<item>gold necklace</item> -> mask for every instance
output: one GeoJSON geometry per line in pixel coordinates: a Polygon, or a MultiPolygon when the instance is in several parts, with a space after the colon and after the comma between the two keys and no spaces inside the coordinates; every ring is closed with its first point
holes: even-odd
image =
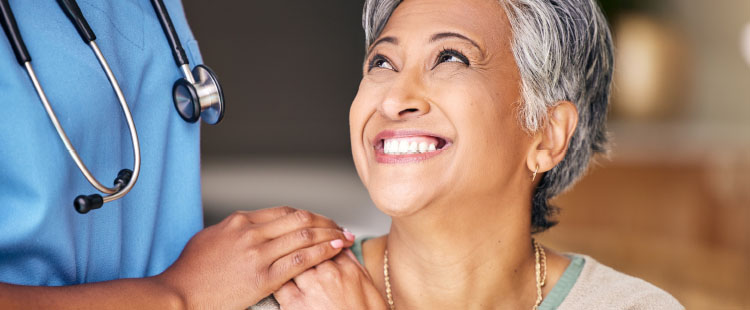
{"type": "MultiPolygon", "coordinates": [[[[532,238],[532,242],[535,253],[535,275],[537,294],[537,299],[532,309],[537,310],[542,301],[542,287],[544,287],[546,283],[547,269],[545,252],[543,248],[536,240],[532,238]]],[[[390,281],[388,258],[388,250],[386,249],[384,253],[384,280],[387,300],[390,310],[395,310],[395,308],[390,281]]]]}

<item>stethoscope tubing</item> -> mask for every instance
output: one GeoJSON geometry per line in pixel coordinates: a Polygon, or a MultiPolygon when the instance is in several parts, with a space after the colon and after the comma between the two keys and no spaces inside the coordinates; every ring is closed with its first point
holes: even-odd
{"type": "Polygon", "coordinates": [[[187,63],[179,66],[183,74],[185,79],[192,84],[195,84],[196,82],[193,75],[189,64],[187,63]]]}
{"type": "Polygon", "coordinates": [[[122,197],[132,189],[139,176],[141,163],[139,139],[129,107],[117,80],[95,41],[96,37],[83,16],[75,0],[58,0],[58,3],[73,23],[82,39],[90,46],[107,77],[117,97],[128,125],[133,151],[134,163],[131,177],[125,185],[116,183],[114,187],[105,186],[94,177],[81,158],[62,127],[36,74],[31,63],[31,58],[21,36],[14,16],[7,0],[0,0],[0,21],[12,46],[18,62],[24,68],[30,78],[48,116],[70,156],[89,183],[102,193],[107,194],[102,199],[103,203],[113,201],[122,197]]]}
{"type": "Polygon", "coordinates": [[[45,109],[62,142],[63,142],[69,154],[89,183],[101,192],[108,195],[103,197],[104,202],[109,202],[121,198],[130,191],[136,182],[139,175],[141,162],[139,141],[134,122],[126,101],[117,81],[108,64],[102,54],[95,41],[91,41],[89,44],[91,48],[96,55],[110,82],[115,92],[124,114],[129,128],[131,141],[133,146],[134,164],[133,174],[126,186],[122,188],[112,187],[108,187],[100,183],[92,174],[78,154],[59,121],[34,71],[30,61],[25,62],[24,66],[45,109]]]}
{"type": "Polygon", "coordinates": [[[110,195],[103,197],[104,203],[119,199],[129,192],[135,184],[139,176],[141,163],[139,139],[132,115],[126,100],[117,80],[98,46],[93,39],[89,44],[96,55],[99,62],[105,72],[116,95],[120,104],[128,126],[133,150],[134,163],[132,176],[127,184],[124,188],[107,188],[112,192],[103,191],[91,181],[92,180],[104,188],[93,176],[85,176],[98,190],[110,195]]]}
{"type": "MultiPolygon", "coordinates": [[[[139,138],[129,107],[118,82],[96,42],[96,36],[83,15],[75,0],[56,0],[84,42],[90,46],[106,75],[119,102],[128,125],[133,149],[133,170],[123,169],[118,174],[113,187],[105,186],[94,177],[81,158],[62,127],[34,71],[31,61],[31,57],[24,43],[11,9],[8,0],[0,0],[0,24],[8,37],[19,65],[25,68],[43,105],[48,116],[70,156],[89,183],[105,196],[95,194],[87,196],[83,195],[77,196],[74,202],[77,211],[83,213],[99,208],[104,203],[116,200],[127,194],[134,187],[140,172],[141,162],[139,138]]],[[[183,119],[192,123],[203,117],[204,122],[216,125],[224,116],[224,101],[223,92],[215,74],[206,65],[197,65],[192,71],[185,52],[162,0],[150,0],[164,32],[176,63],[184,77],[173,84],[173,101],[178,112],[183,119]]]]}

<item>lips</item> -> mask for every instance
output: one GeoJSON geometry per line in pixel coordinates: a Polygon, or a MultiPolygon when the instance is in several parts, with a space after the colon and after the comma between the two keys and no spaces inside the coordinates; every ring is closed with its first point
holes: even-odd
{"type": "Polygon", "coordinates": [[[396,131],[386,130],[378,134],[372,141],[376,156],[376,160],[380,163],[405,163],[416,162],[428,159],[439,154],[446,148],[453,143],[449,140],[436,134],[424,131],[416,130],[402,130],[396,131]]]}

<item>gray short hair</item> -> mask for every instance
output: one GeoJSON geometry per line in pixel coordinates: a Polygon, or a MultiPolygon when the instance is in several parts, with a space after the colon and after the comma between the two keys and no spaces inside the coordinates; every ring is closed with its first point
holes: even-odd
{"type": "MultiPolygon", "coordinates": [[[[544,175],[533,195],[531,222],[533,232],[541,232],[557,224],[551,217],[557,212],[557,208],[549,204],[549,200],[573,185],[585,171],[593,155],[607,152],[607,141],[606,120],[614,64],[612,39],[608,24],[595,0],[498,0],[503,4],[513,32],[512,48],[522,81],[521,90],[522,100],[519,104],[519,120],[528,132],[536,132],[547,122],[547,110],[561,101],[570,101],[578,108],[579,120],[565,157],[562,162],[544,175]]],[[[393,11],[402,0],[365,0],[363,12],[363,22],[367,49],[381,33],[393,11]]]]}

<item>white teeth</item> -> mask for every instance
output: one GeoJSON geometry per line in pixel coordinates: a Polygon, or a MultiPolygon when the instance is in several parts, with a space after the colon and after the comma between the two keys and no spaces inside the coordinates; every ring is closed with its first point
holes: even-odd
{"type": "Polygon", "coordinates": [[[436,145],[433,143],[412,141],[408,139],[385,139],[383,142],[383,153],[390,155],[404,155],[411,154],[432,152],[437,150],[436,145]]]}
{"type": "Polygon", "coordinates": [[[391,153],[393,154],[397,154],[398,152],[399,142],[397,141],[392,141],[391,144],[391,153]]]}
{"type": "Polygon", "coordinates": [[[409,148],[409,142],[405,141],[406,140],[402,140],[399,142],[398,149],[398,153],[403,154],[407,153],[409,148]]]}
{"type": "Polygon", "coordinates": [[[396,154],[398,151],[398,141],[393,140],[390,140],[386,141],[387,146],[385,148],[384,152],[387,154],[396,154]]]}
{"type": "Polygon", "coordinates": [[[409,146],[409,153],[416,153],[418,150],[418,143],[416,142],[411,142],[411,144],[409,146]]]}

